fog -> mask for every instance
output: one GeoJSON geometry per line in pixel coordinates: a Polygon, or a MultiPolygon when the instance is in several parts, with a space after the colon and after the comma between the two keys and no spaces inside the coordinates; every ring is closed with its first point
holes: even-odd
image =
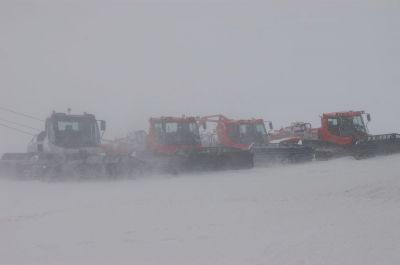
{"type": "MultiPolygon", "coordinates": [[[[122,137],[132,130],[147,129],[149,117],[159,116],[223,114],[233,118],[265,118],[279,128],[293,121],[308,121],[318,128],[320,115],[326,111],[365,110],[372,114],[370,133],[400,132],[398,100],[400,79],[400,1],[338,0],[241,0],[0,0],[0,153],[24,151],[32,135],[44,127],[43,121],[53,110],[65,113],[69,107],[76,114],[87,112],[107,121],[106,139],[122,137]]],[[[0,264],[161,264],[252,264],[399,264],[400,224],[400,155],[368,157],[398,151],[400,142],[391,139],[376,145],[358,145],[346,153],[336,149],[331,154],[354,156],[310,163],[253,165],[253,153],[248,151],[234,152],[217,150],[184,156],[178,152],[163,164],[146,156],[123,156],[124,142],[116,147],[117,155],[101,156],[97,149],[48,157],[24,156],[21,163],[5,159],[0,178],[0,264]],[[247,169],[216,172],[180,172],[182,161],[201,166],[211,161],[209,169],[247,169]],[[11,177],[13,168],[21,173],[20,179],[42,181],[17,181],[11,177]]],[[[318,154],[308,146],[275,146],[285,157],[280,162],[292,162],[303,153],[311,159],[318,154]]],[[[110,145],[101,150],[113,151],[110,145]]],[[[36,148],[44,148],[41,142],[36,148]]]]}
{"type": "MultiPolygon", "coordinates": [[[[372,114],[371,132],[378,133],[400,131],[398,102],[400,78],[400,1],[394,1],[202,1],[128,1],[43,1],[16,1],[0,0],[0,106],[44,119],[52,110],[63,111],[70,107],[73,113],[89,112],[108,122],[107,138],[119,137],[134,129],[146,129],[149,116],[172,115],[196,115],[223,114],[235,118],[259,117],[274,121],[275,127],[283,126],[293,121],[309,121],[318,126],[318,116],[324,112],[365,109],[372,114]]],[[[31,137],[0,126],[0,153],[7,151],[23,151],[31,137]]],[[[14,121],[41,128],[43,124],[0,110],[0,118],[14,121]]]]}

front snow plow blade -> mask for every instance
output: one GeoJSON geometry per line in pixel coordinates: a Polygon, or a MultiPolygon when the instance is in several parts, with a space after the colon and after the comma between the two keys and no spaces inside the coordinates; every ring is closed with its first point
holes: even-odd
{"type": "Polygon", "coordinates": [[[233,148],[217,147],[208,147],[192,151],[188,155],[185,167],[190,170],[216,170],[239,169],[248,169],[254,166],[253,158],[253,154],[251,152],[233,148]]]}
{"type": "Polygon", "coordinates": [[[136,158],[128,156],[114,156],[80,153],[64,155],[60,155],[40,153],[5,153],[0,160],[0,173],[4,175],[20,179],[42,179],[46,180],[61,179],[88,179],[107,178],[130,177],[140,175],[149,170],[149,167],[143,162],[136,158]]]}
{"type": "Polygon", "coordinates": [[[0,173],[5,176],[12,177],[25,178],[29,178],[30,176],[37,175],[37,173],[42,172],[47,168],[50,161],[50,159],[42,159],[35,153],[4,153],[0,161],[0,173]]]}
{"type": "Polygon", "coordinates": [[[352,152],[353,158],[360,159],[372,157],[379,155],[388,155],[398,153],[400,153],[400,134],[393,133],[391,134],[387,134],[368,136],[368,138],[364,140],[360,140],[356,142],[353,148],[352,152]]]}
{"type": "Polygon", "coordinates": [[[295,144],[272,143],[265,145],[253,145],[250,150],[254,153],[255,164],[262,164],[285,163],[298,163],[312,161],[314,157],[314,149],[311,147],[295,144]]]}
{"type": "Polygon", "coordinates": [[[253,154],[250,152],[234,148],[216,147],[209,147],[205,148],[195,149],[189,151],[179,152],[173,155],[166,156],[167,162],[163,169],[166,173],[178,174],[184,172],[192,172],[211,171],[228,170],[249,169],[254,167],[253,154]]]}

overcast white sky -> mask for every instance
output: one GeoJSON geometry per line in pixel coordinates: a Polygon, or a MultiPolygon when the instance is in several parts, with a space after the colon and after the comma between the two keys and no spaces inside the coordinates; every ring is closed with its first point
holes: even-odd
{"type": "MultiPolygon", "coordinates": [[[[124,1],[0,0],[0,107],[5,107],[44,118],[53,110],[64,111],[70,106],[75,113],[86,111],[108,121],[107,139],[125,135],[129,130],[146,128],[149,116],[168,115],[204,115],[221,113],[234,118],[260,117],[274,121],[275,127],[283,126],[294,120],[310,121],[318,127],[318,115],[324,112],[364,109],[372,113],[373,120],[370,128],[373,133],[400,131],[399,104],[400,72],[400,1],[346,1],[342,0],[302,1],[230,1],[163,0],[157,1],[124,1]]],[[[31,137],[0,127],[0,152],[23,150],[31,137]]],[[[26,120],[0,110],[0,118],[26,123],[41,128],[40,122],[26,120]]]]}

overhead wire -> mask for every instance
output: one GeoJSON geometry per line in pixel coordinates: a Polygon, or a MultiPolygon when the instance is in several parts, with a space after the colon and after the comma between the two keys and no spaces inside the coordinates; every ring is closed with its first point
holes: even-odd
{"type": "Polygon", "coordinates": [[[22,127],[33,130],[37,131],[41,131],[40,129],[33,127],[20,123],[8,120],[0,117],[0,121],[6,122],[12,124],[22,127]]]}
{"type": "Polygon", "coordinates": [[[34,136],[35,136],[35,134],[22,130],[18,128],[13,127],[2,123],[0,123],[0,126],[16,131],[27,135],[34,136]]]}
{"type": "Polygon", "coordinates": [[[33,116],[28,114],[16,111],[13,110],[5,107],[1,107],[0,105],[0,110],[6,111],[14,114],[22,116],[28,118],[39,121],[44,122],[44,120],[33,116]]]}

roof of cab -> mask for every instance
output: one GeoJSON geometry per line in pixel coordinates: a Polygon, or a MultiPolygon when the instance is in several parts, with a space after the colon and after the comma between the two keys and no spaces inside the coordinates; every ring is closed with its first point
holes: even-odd
{"type": "Polygon", "coordinates": [[[350,117],[359,116],[366,113],[364,112],[366,111],[345,111],[341,112],[337,112],[325,113],[324,112],[323,117],[329,118],[327,117],[350,117]]]}

